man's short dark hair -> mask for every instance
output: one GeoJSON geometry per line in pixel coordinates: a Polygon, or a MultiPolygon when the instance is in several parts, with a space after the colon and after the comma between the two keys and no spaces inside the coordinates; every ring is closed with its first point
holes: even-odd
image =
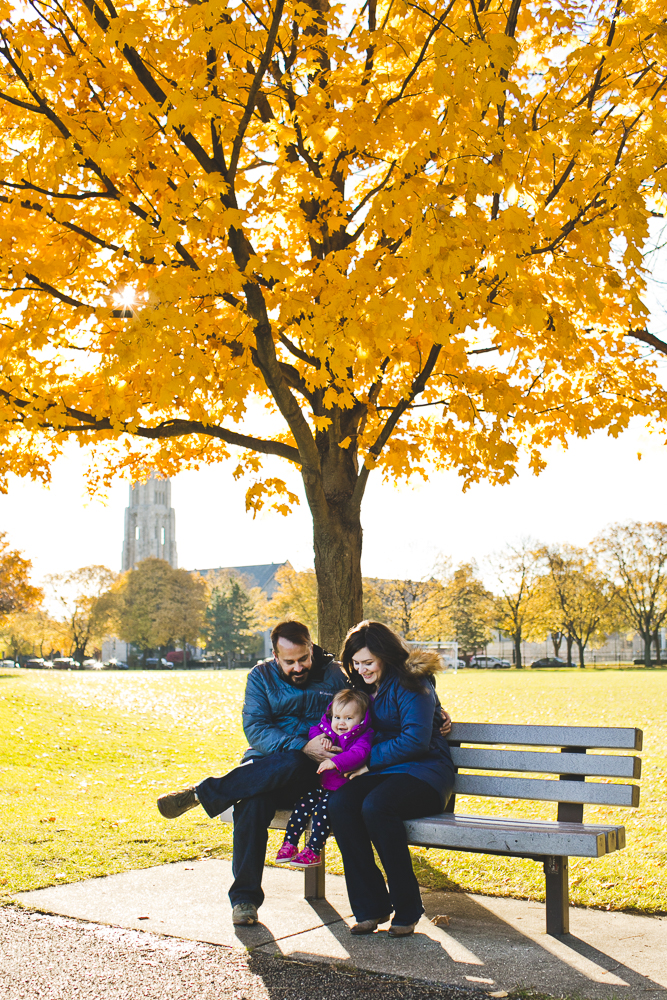
{"type": "Polygon", "coordinates": [[[277,645],[278,639],[282,638],[296,645],[311,645],[312,641],[308,627],[304,624],[295,620],[287,620],[279,623],[275,626],[271,633],[271,640],[274,651],[277,651],[277,645]]]}

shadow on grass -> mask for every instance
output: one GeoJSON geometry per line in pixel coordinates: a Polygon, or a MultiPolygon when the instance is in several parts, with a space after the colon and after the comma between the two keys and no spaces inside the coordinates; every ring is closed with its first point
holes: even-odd
{"type": "Polygon", "coordinates": [[[448,877],[444,872],[429,861],[428,857],[412,852],[413,869],[420,886],[433,890],[461,893],[468,891],[459,884],[448,877]]]}

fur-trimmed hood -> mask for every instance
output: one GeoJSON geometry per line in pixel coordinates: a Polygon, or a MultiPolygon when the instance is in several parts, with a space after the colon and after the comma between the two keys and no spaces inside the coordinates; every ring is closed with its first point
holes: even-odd
{"type": "Polygon", "coordinates": [[[417,648],[411,651],[406,662],[406,670],[411,676],[424,678],[431,677],[444,669],[444,664],[439,654],[433,650],[417,648]]]}

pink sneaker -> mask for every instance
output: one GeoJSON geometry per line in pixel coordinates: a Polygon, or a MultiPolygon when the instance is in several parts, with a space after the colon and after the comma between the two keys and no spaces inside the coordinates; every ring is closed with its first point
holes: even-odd
{"type": "Polygon", "coordinates": [[[321,856],[307,847],[294,857],[291,863],[293,867],[303,868],[307,868],[319,866],[321,863],[321,856]]]}
{"type": "Polygon", "coordinates": [[[275,861],[276,864],[285,864],[291,862],[298,850],[296,846],[286,841],[282,845],[276,856],[275,861]]]}

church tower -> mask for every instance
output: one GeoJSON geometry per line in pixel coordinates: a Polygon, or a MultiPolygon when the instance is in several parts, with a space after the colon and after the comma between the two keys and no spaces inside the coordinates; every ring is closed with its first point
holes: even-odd
{"type": "Polygon", "coordinates": [[[122,571],[136,568],[137,564],[143,560],[152,557],[166,560],[173,568],[177,568],[177,556],[175,534],[175,513],[171,505],[171,484],[169,479],[159,479],[152,473],[146,483],[133,484],[130,488],[129,506],[125,511],[125,527],[122,564],[122,571]]]}

